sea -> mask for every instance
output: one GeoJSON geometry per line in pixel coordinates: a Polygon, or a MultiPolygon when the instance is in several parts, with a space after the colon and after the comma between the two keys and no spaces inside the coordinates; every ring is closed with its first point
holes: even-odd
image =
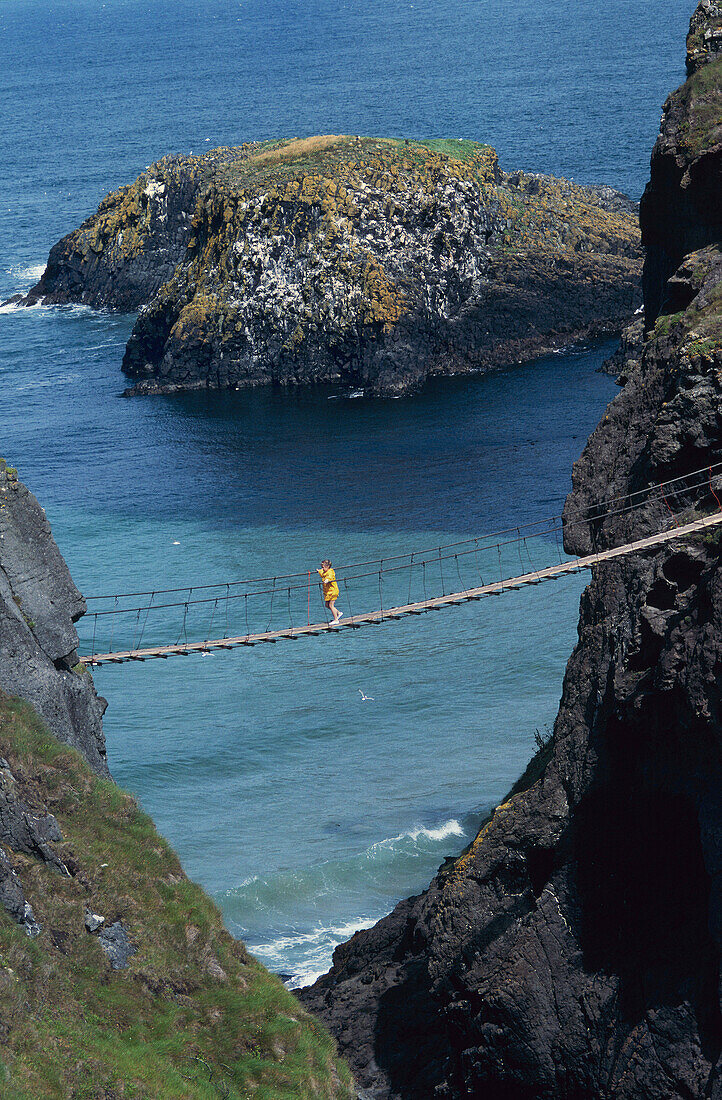
{"type": "MultiPolygon", "coordinates": [[[[478,139],[496,146],[502,165],[612,185],[638,199],[645,185],[662,102],[683,79],[684,40],[693,0],[352,0],[0,0],[0,301],[37,281],[52,244],[91,214],[104,195],[131,180],[156,158],[259,139],[330,133],[478,139]]],[[[96,687],[109,701],[105,724],[111,772],[138,800],[179,853],[185,868],[216,900],[232,933],[292,986],[306,983],[329,967],[333,947],[386,914],[400,898],[423,890],[444,858],[462,851],[488,810],[507,792],[554,721],[567,659],[574,645],[582,578],[366,630],[183,659],[104,667],[95,672],[96,687]]],[[[121,359],[134,317],[78,307],[0,308],[0,452],[40,499],[78,587],[89,597],[305,573],[327,557],[337,563],[366,561],[474,538],[560,513],[573,463],[616,389],[599,369],[613,343],[577,348],[471,380],[433,381],[419,394],[394,401],[331,388],[124,398],[121,359]]],[[[280,580],[273,616],[283,626],[285,588],[280,580]]],[[[309,617],[324,610],[315,586],[307,592],[309,617]]],[[[225,611],[206,603],[211,633],[225,611]]],[[[350,614],[349,595],[343,588],[338,607],[350,614]]],[[[78,624],[87,648],[91,619],[78,624]]],[[[558,552],[550,538],[540,556],[558,552]]]]}

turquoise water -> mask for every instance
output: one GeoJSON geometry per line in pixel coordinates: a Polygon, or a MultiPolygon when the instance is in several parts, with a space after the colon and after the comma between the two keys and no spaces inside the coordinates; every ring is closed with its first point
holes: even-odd
{"type": "MultiPolygon", "coordinates": [[[[269,965],[301,980],[324,970],[336,943],[385,913],[400,896],[422,889],[439,863],[473,837],[482,813],[510,787],[534,749],[534,730],[554,720],[564,666],[574,642],[580,578],[369,630],[183,660],[104,668],[94,678],[111,703],[104,722],[115,779],[134,792],[178,850],[188,871],[215,895],[231,928],[269,965]]],[[[334,391],[276,392],[128,400],[117,397],[117,366],[130,320],[80,309],[38,310],[6,314],[1,320],[34,354],[4,373],[6,452],[43,501],[76,581],[89,594],[211,582],[313,568],[322,555],[353,562],[437,544],[560,512],[572,461],[616,387],[595,369],[610,347],[572,353],[468,382],[430,386],[417,398],[398,401],[333,400],[334,391]]],[[[405,574],[385,580],[387,596],[405,602],[405,574]]],[[[551,542],[530,548],[535,562],[555,561],[557,547],[551,542]]],[[[462,587],[472,583],[476,560],[461,564],[462,587]]],[[[504,557],[505,572],[522,572],[528,560],[504,557]]],[[[229,633],[244,633],[244,623],[231,608],[229,633]]],[[[283,589],[273,625],[286,625],[283,589]]],[[[311,610],[318,619],[323,609],[314,589],[311,610]]],[[[79,627],[88,648],[91,630],[85,620],[79,627]]],[[[429,571],[429,591],[438,591],[438,578],[429,571]]]]}
{"type": "MultiPolygon", "coordinates": [[[[0,144],[5,183],[0,199],[0,299],[36,280],[51,243],[94,209],[103,193],[129,179],[159,154],[260,137],[328,132],[466,136],[495,143],[505,164],[607,182],[639,195],[663,97],[682,77],[683,39],[692,4],[671,1],[656,21],[643,2],[567,3],[428,0],[391,6],[382,3],[186,2],[4,0],[0,8],[0,93],[6,109],[0,144]]],[[[113,774],[138,797],[179,852],[187,871],[215,895],[229,924],[268,964],[301,980],[326,968],[333,945],[425,884],[442,859],[471,839],[482,813],[514,782],[534,748],[534,730],[552,722],[575,633],[580,579],[367,631],[227,654],[98,670],[97,687],[110,701],[105,725],[113,774]]],[[[615,388],[595,370],[609,348],[577,351],[473,381],[433,384],[414,399],[365,401],[331,390],[121,400],[120,362],[132,317],[42,307],[0,312],[0,383],[4,454],[41,499],[78,585],[87,595],[311,569],[323,555],[350,562],[449,541],[559,512],[573,462],[615,388]]]]}

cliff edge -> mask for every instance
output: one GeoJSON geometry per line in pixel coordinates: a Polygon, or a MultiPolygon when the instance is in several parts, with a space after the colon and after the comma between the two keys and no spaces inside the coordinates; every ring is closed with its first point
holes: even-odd
{"type": "Polygon", "coordinates": [[[108,775],[102,719],[107,703],[96,694],[91,674],[78,661],[78,636],[74,625],[86,610],[85,601],[77,589],[54,540],[45,513],[29,490],[18,479],[17,472],[0,459],[0,654],[0,689],[30,701],[57,739],[78,749],[98,775],[108,775]]]}
{"type": "Polygon", "coordinates": [[[0,472],[0,1092],[4,1100],[120,1100],[121,1096],[144,1100],[202,1100],[216,1095],[231,1100],[297,1100],[312,1096],[349,1100],[356,1094],[347,1067],[338,1059],[333,1041],[274,976],[270,975],[224,928],[220,913],[200,888],[187,879],[174,852],[132,798],[117,788],[108,775],[101,718],[105,707],[87,670],[78,662],[75,623],[85,610],[84,600],[73,583],[38,502],[3,461],[0,472]]]}
{"type": "MultiPolygon", "coordinates": [[[[722,542],[711,534],[596,567],[580,606],[579,639],[568,665],[553,735],[462,856],[444,866],[423,895],[403,901],[391,915],[336,950],[331,971],[303,993],[304,1002],[328,1024],[370,1098],[489,1097],[499,1100],[684,1100],[722,1097],[720,966],[722,945],[722,542]]],[[[613,546],[675,522],[670,516],[720,508],[722,441],[722,261],[715,209],[703,199],[720,168],[713,120],[704,143],[687,144],[722,93],[719,63],[711,56],[666,107],[667,125],[656,147],[641,219],[652,252],[645,278],[648,337],[628,365],[628,377],[573,469],[573,488],[565,507],[565,546],[572,554],[613,546]],[[681,479],[669,495],[651,490],[671,477],[681,479]]],[[[693,18],[694,33],[715,6],[705,0],[693,18]]]]}
{"type": "Polygon", "coordinates": [[[428,375],[478,371],[530,358],[575,340],[619,331],[639,302],[640,247],[635,205],[611,188],[582,187],[553,177],[501,172],[494,149],[474,142],[450,140],[421,142],[327,135],[299,140],[264,142],[214,150],[200,157],[167,157],[152,166],[131,185],[107,197],[92,217],[53,247],[44,275],[24,303],[81,301],[98,308],[141,309],[122,363],[138,394],[200,388],[237,388],[261,384],[345,383],[381,393],[403,393],[418,387],[428,375]]]}

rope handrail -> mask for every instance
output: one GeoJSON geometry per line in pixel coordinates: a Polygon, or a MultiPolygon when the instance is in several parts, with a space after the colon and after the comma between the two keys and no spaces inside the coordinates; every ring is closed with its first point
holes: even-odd
{"type": "MultiPolygon", "coordinates": [[[[548,533],[554,534],[556,529],[548,525],[562,521],[562,530],[570,530],[595,520],[612,517],[642,506],[643,502],[626,508],[608,512],[605,516],[595,515],[564,524],[562,514],[555,514],[544,519],[504,528],[479,536],[456,541],[414,552],[416,556],[437,555],[439,550],[451,549],[497,538],[518,531],[546,525],[548,533]]],[[[584,512],[589,512],[623,501],[630,501],[636,497],[658,491],[662,488],[703,475],[705,480],[709,477],[711,483],[712,471],[722,467],[722,461],[702,467],[688,474],[651,485],[637,491],[585,506],[584,512]]],[[[187,591],[191,586],[185,585],[164,589],[142,590],[130,592],[86,597],[86,603],[114,599],[127,599],[137,596],[164,595],[187,591]]],[[[263,584],[273,579],[269,576],[265,577],[216,582],[204,585],[193,585],[194,590],[199,591],[234,586],[263,584]]],[[[381,562],[389,562],[409,557],[409,551],[339,566],[339,571],[344,573],[381,562]]],[[[308,570],[275,576],[275,581],[285,581],[307,576],[308,570]]],[[[260,590],[257,594],[264,594],[265,590],[260,590]]]]}
{"type": "MultiPolygon", "coordinates": [[[[339,566],[337,572],[349,580],[361,580],[377,575],[379,568],[364,572],[351,572],[369,565],[379,565],[385,573],[403,572],[407,569],[421,565],[423,558],[433,555],[426,564],[442,563],[454,559],[519,543],[522,539],[547,538],[587,525],[587,521],[580,520],[557,526],[548,526],[556,518],[519,525],[483,536],[450,543],[443,546],[370,560],[347,568],[339,566]],[[516,537],[491,543],[486,542],[496,534],[515,533],[516,537]],[[521,531],[528,531],[532,526],[539,529],[533,534],[521,535],[521,531]],[[387,564],[404,559],[401,565],[387,564]],[[442,555],[441,550],[451,551],[442,555]],[[463,551],[457,547],[469,547],[463,551]],[[415,557],[420,560],[408,561],[415,557]]],[[[212,585],[192,585],[171,589],[150,591],[151,604],[131,607],[118,607],[114,605],[112,609],[91,612],[93,616],[102,617],[119,614],[131,614],[136,612],[168,610],[173,608],[213,604],[218,596],[210,596],[164,603],[152,603],[156,596],[178,592],[188,593],[227,588],[255,582],[222,582],[212,585]]],[[[227,602],[250,596],[274,595],[278,580],[303,576],[303,583],[287,586],[289,592],[307,589],[308,570],[302,573],[274,577],[272,587],[229,593],[223,598],[227,602]]],[[[596,518],[607,518],[631,513],[649,504],[648,499],[596,518]]],[[[707,486],[706,482],[685,487],[687,492],[707,486]]],[[[646,493],[660,492],[662,485],[648,487],[646,493]]],[[[114,599],[114,604],[125,597],[117,595],[105,599],[114,599]]],[[[678,478],[674,481],[686,480],[696,475],[696,471],[685,479],[678,478]]],[[[262,583],[268,578],[259,578],[256,583],[262,583]]],[[[669,508],[662,490],[661,497],[669,508]]]]}
{"type": "MultiPolygon", "coordinates": [[[[407,615],[417,615],[508,591],[517,590],[527,585],[534,585],[591,568],[596,564],[656,547],[668,542],[722,525],[722,510],[712,514],[632,542],[540,569],[528,573],[443,595],[415,603],[384,608],[382,596],[380,609],[354,616],[342,624],[341,630],[397,620],[407,615]]],[[[253,635],[248,630],[244,636],[193,642],[187,640],[170,645],[157,645],[142,649],[137,648],[126,651],[112,651],[82,656],[80,660],[90,665],[126,662],[210,652],[213,648],[220,650],[321,634],[338,634],[338,623],[326,621],[299,627],[263,631],[253,635]]]]}

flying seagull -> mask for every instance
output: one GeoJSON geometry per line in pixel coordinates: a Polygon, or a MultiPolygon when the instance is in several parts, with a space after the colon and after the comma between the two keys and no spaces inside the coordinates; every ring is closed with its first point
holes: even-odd
{"type": "Polygon", "coordinates": [[[364,694],[364,692],[360,689],[358,689],[361,696],[361,701],[375,701],[373,697],[370,697],[364,694]]]}

